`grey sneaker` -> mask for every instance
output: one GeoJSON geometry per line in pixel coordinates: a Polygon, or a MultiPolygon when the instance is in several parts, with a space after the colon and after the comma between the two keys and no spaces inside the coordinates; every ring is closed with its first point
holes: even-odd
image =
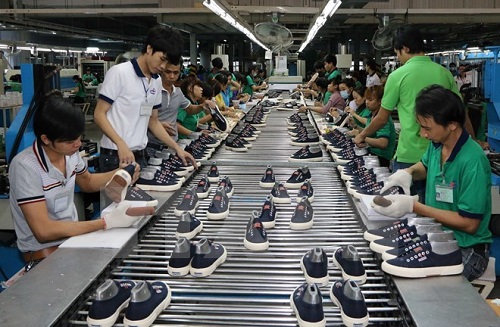
{"type": "Polygon", "coordinates": [[[259,212],[254,210],[251,217],[249,223],[248,221],[244,242],[244,244],[247,249],[253,251],[263,251],[268,249],[269,243],[267,238],[267,234],[262,222],[259,218],[259,212]]]}
{"type": "Polygon", "coordinates": [[[309,201],[308,201],[307,197],[303,197],[301,201],[297,205],[293,213],[290,223],[290,228],[293,230],[301,230],[310,229],[313,225],[313,209],[309,201]]]}

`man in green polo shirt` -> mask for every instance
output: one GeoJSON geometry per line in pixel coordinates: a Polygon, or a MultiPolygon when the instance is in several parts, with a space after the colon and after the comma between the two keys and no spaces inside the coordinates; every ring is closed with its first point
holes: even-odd
{"type": "Polygon", "coordinates": [[[407,191],[412,180],[427,180],[425,204],[418,202],[415,197],[408,195],[390,195],[385,197],[391,202],[389,206],[374,205],[374,210],[386,216],[400,217],[407,213],[413,212],[421,216],[432,217],[447,229],[452,230],[461,249],[464,268],[463,275],[470,281],[482,275],[487,267],[489,259],[489,245],[492,241],[492,235],[488,228],[491,214],[491,170],[489,162],[480,146],[470,136],[464,128],[466,113],[465,107],[460,97],[451,91],[437,85],[433,85],[421,91],[416,100],[416,120],[420,127],[420,134],[430,142],[420,162],[404,170],[400,170],[388,178],[381,193],[394,186],[400,186],[407,191]]]}
{"type": "MultiPolygon", "coordinates": [[[[325,56],[323,60],[325,71],[325,76],[329,82],[338,76],[341,76],[337,78],[341,79],[342,78],[342,74],[338,68],[336,67],[337,63],[337,60],[336,55],[330,53],[325,56]]],[[[325,94],[324,99],[324,103],[326,104],[332,94],[331,92],[327,91],[325,94]]]]}
{"type": "MultiPolygon", "coordinates": [[[[424,54],[424,42],[420,31],[410,25],[404,25],[396,30],[393,45],[396,55],[402,66],[390,74],[387,80],[382,101],[382,107],[374,118],[369,126],[354,139],[355,143],[359,146],[364,146],[365,137],[372,135],[386,124],[393,110],[397,109],[401,128],[392,170],[396,171],[411,166],[419,161],[427,148],[429,141],[419,135],[419,126],[415,120],[415,98],[420,91],[429,85],[438,84],[459,95],[459,91],[451,73],[445,68],[433,62],[424,54]]],[[[425,183],[414,183],[411,194],[418,194],[423,203],[425,196],[425,183]]],[[[465,125],[468,133],[473,133],[472,127],[468,118],[465,125]]]]}

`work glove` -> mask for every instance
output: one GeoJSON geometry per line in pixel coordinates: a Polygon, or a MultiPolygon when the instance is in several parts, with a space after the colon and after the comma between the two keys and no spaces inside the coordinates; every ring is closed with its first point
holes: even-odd
{"type": "Polygon", "coordinates": [[[390,195],[383,197],[391,203],[387,205],[382,205],[374,203],[373,201],[371,205],[376,212],[382,215],[396,218],[400,218],[409,213],[413,212],[414,203],[418,201],[418,196],[404,195],[390,195]]]}
{"type": "Polygon", "coordinates": [[[403,189],[404,193],[404,194],[409,195],[410,193],[410,187],[412,183],[412,175],[405,170],[403,169],[399,169],[393,174],[388,177],[386,181],[384,181],[384,185],[382,189],[380,190],[380,194],[382,194],[390,188],[395,186],[399,186],[403,189]]]}
{"type": "Polygon", "coordinates": [[[102,218],[105,223],[105,229],[110,229],[120,227],[129,227],[142,218],[144,216],[131,216],[126,213],[129,208],[131,207],[131,203],[128,201],[121,201],[114,210],[102,217],[102,218]]]}

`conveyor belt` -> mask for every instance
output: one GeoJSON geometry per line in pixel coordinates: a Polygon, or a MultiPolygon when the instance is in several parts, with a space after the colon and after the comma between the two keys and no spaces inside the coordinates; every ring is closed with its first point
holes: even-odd
{"type": "MultiPolygon", "coordinates": [[[[290,112],[273,112],[270,116],[266,127],[261,128],[262,133],[247,153],[235,153],[221,148],[213,159],[217,160],[220,173],[230,177],[236,191],[231,199],[229,217],[221,221],[211,221],[206,218],[206,211],[216,188],[212,186],[210,196],[201,201],[195,216],[203,221],[204,229],[195,239],[206,237],[224,245],[228,252],[228,258],[210,277],[196,278],[189,276],[173,278],[167,274],[168,259],[176,241],[174,235],[178,220],[172,212],[184,193],[180,191],[135,246],[106,276],[121,279],[152,280],[157,279],[167,281],[173,292],[172,303],[156,320],[157,325],[194,326],[297,326],[297,321],[289,303],[289,297],[295,288],[305,281],[299,264],[301,257],[312,247],[323,247],[329,256],[330,285],[321,288],[327,326],[343,326],[339,309],[329,299],[329,288],[334,280],[341,279],[341,271],[330,261],[334,249],[342,245],[353,244],[359,251],[368,275],[367,281],[361,288],[366,300],[370,316],[370,326],[411,326],[411,321],[404,316],[397,295],[390,286],[367,242],[363,239],[361,226],[353,205],[327,155],[323,164],[311,164],[312,183],[315,191],[314,207],[314,225],[312,229],[303,231],[294,231],[289,228],[289,221],[296,205],[295,198],[298,191],[289,189],[292,204],[278,204],[278,214],[275,228],[267,230],[270,247],[266,252],[252,252],[246,249],[243,244],[245,229],[252,210],[259,210],[270,190],[259,188],[259,181],[268,163],[272,162],[277,180],[286,181],[295,169],[295,164],[286,163],[286,157],[300,148],[290,145],[284,121],[290,112]],[[245,161],[246,165],[236,165],[240,161],[245,161]],[[256,165],[248,165],[249,159],[256,165]]],[[[91,301],[90,297],[80,305],[69,321],[72,326],[86,325],[85,320],[91,301]]],[[[208,166],[204,166],[189,184],[197,183],[201,174],[208,172],[208,166]]]]}

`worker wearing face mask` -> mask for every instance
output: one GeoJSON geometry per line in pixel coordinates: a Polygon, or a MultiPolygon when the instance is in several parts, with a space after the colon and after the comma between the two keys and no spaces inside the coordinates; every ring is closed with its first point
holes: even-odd
{"type": "Polygon", "coordinates": [[[339,91],[342,98],[346,101],[346,105],[349,105],[350,103],[353,99],[352,93],[354,88],[355,88],[355,81],[351,78],[344,78],[339,85],[339,91]]]}

